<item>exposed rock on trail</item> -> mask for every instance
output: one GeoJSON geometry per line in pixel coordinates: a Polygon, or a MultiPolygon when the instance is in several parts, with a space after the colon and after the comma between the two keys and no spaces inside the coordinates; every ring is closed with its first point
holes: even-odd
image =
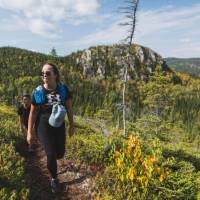
{"type": "Polygon", "coordinates": [[[28,153],[26,143],[23,141],[20,142],[22,143],[17,145],[17,150],[20,154],[25,159],[26,181],[30,189],[30,195],[29,200],[90,200],[94,199],[94,177],[98,169],[94,166],[89,166],[72,161],[63,159],[58,161],[58,177],[60,181],[60,191],[54,195],[51,191],[50,184],[50,179],[48,171],[46,165],[46,155],[38,141],[35,145],[35,153],[28,153]]]}

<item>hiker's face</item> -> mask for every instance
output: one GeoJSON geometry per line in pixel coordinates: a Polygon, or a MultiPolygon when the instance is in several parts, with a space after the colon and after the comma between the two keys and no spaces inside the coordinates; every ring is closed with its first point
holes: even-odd
{"type": "Polygon", "coordinates": [[[51,65],[45,64],[42,69],[42,78],[44,83],[52,83],[56,82],[57,75],[55,74],[54,73],[53,69],[51,65]]]}
{"type": "Polygon", "coordinates": [[[26,106],[28,106],[32,103],[31,102],[30,98],[26,97],[23,97],[22,102],[23,100],[23,104],[26,106]]]}

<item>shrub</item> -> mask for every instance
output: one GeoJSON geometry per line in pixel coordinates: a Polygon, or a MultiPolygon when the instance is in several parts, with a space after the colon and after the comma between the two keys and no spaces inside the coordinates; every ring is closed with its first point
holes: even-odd
{"type": "Polygon", "coordinates": [[[0,112],[1,110],[0,117],[0,199],[3,200],[28,200],[29,190],[26,185],[25,181],[24,160],[16,151],[15,146],[18,140],[20,140],[20,134],[19,134],[17,125],[16,120],[16,116],[12,109],[9,107],[4,106],[0,106],[0,112]]]}
{"type": "Polygon", "coordinates": [[[156,183],[158,187],[163,181],[167,174],[158,164],[158,160],[157,159],[158,155],[157,151],[152,151],[152,154],[145,154],[142,150],[143,142],[138,138],[132,135],[131,134],[126,142],[125,142],[123,147],[119,150],[114,150],[112,156],[113,162],[106,167],[103,175],[99,174],[97,177],[98,182],[98,186],[97,186],[100,196],[99,198],[105,195],[111,196],[109,198],[118,200],[127,199],[147,199],[147,197],[154,196],[149,189],[156,183]]]}

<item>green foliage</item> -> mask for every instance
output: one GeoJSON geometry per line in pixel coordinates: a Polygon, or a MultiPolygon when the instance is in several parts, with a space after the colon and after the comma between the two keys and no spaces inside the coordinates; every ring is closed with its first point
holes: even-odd
{"type": "MultiPolygon", "coordinates": [[[[31,92],[35,86],[39,84],[40,83],[40,79],[39,75],[41,70],[42,65],[52,58],[51,57],[44,54],[29,51],[22,49],[7,47],[3,47],[1,48],[0,49],[0,84],[2,85],[3,95],[1,95],[0,100],[9,104],[15,104],[17,100],[17,97],[21,95],[23,91],[31,92]]],[[[53,63],[63,63],[65,59],[61,58],[55,58],[53,63]]]]}
{"type": "Polygon", "coordinates": [[[105,149],[106,143],[106,138],[101,134],[92,134],[88,133],[88,135],[77,134],[72,138],[68,138],[67,141],[67,147],[68,151],[67,156],[68,159],[72,159],[79,160],[79,161],[87,163],[92,164],[102,165],[104,160],[106,157],[106,153],[105,149]]]}
{"type": "Polygon", "coordinates": [[[0,155],[0,199],[5,200],[17,200],[15,199],[25,200],[28,198],[29,190],[26,185],[25,183],[24,176],[25,178],[24,169],[24,161],[16,152],[13,143],[9,143],[11,144],[1,144],[0,147],[1,152],[0,155]]]}
{"type": "MultiPolygon", "coordinates": [[[[199,122],[199,118],[200,100],[200,95],[199,97],[200,88],[198,87],[194,87],[192,84],[192,87],[185,88],[185,89],[179,92],[175,99],[175,103],[173,112],[174,116],[174,119],[178,119],[177,118],[181,119],[188,129],[189,130],[191,130],[196,126],[195,128],[197,128],[196,132],[198,131],[198,127],[197,126],[199,122]]],[[[195,138],[195,135],[191,134],[190,137],[195,138]]]]}
{"type": "MultiPolygon", "coordinates": [[[[128,139],[119,134],[122,123],[122,97],[121,93],[122,83],[119,79],[120,66],[112,55],[112,48],[103,46],[90,48],[92,56],[91,61],[95,75],[99,64],[106,64],[105,80],[99,77],[87,78],[83,75],[83,68],[77,61],[83,53],[82,51],[63,57],[46,55],[15,48],[0,48],[0,100],[8,105],[16,103],[24,91],[31,93],[36,86],[41,83],[40,71],[43,64],[48,61],[55,63],[59,68],[62,82],[66,84],[72,92],[74,113],[80,117],[75,120],[76,135],[72,138],[67,138],[67,158],[78,160],[90,164],[95,164],[104,167],[104,172],[97,178],[99,194],[98,198],[107,199],[198,199],[200,195],[199,187],[200,145],[200,117],[199,113],[200,103],[200,80],[186,74],[173,72],[169,70],[165,70],[157,63],[141,63],[138,54],[135,59],[135,67],[129,70],[130,78],[127,82],[126,97],[127,128],[143,140],[141,144],[131,142],[138,148],[130,154],[126,154],[128,146],[128,139]],[[107,137],[103,135],[105,129],[112,130],[116,127],[114,132],[107,137]],[[156,157],[156,162],[150,162],[152,154],[156,157]],[[141,182],[136,178],[141,175],[145,181],[141,182]],[[143,163],[148,162],[149,168],[145,169],[143,163]],[[141,154],[138,162],[135,154],[141,154]],[[156,150],[155,143],[160,145],[156,150]],[[177,83],[175,77],[181,80],[177,83]],[[134,169],[137,176],[133,175],[134,169]],[[153,73],[149,72],[150,67],[153,73]],[[104,126],[100,126],[103,121],[104,126]]],[[[0,106],[0,199],[25,199],[28,195],[28,189],[25,184],[24,161],[15,151],[15,146],[20,137],[17,129],[16,116],[10,107],[0,106]]],[[[151,52],[137,47],[139,49],[147,53],[149,57],[151,52]]],[[[137,54],[136,49],[131,50],[137,54]]]]}
{"type": "Polygon", "coordinates": [[[154,189],[153,191],[157,192],[157,199],[164,199],[168,200],[174,199],[172,200],[187,199],[196,200],[199,192],[200,184],[200,173],[196,171],[194,167],[191,163],[183,161],[178,161],[172,157],[172,158],[168,159],[164,161],[163,166],[169,170],[171,172],[167,175],[165,180],[162,185],[154,189]]]}
{"type": "Polygon", "coordinates": [[[200,170],[200,155],[194,155],[194,153],[192,152],[188,152],[188,151],[181,148],[177,148],[179,149],[170,146],[170,148],[167,146],[163,148],[163,156],[167,158],[170,157],[174,157],[177,159],[175,160],[190,162],[196,170],[200,170]]]}
{"type": "Polygon", "coordinates": [[[158,166],[157,161],[159,156],[157,150],[152,150],[152,154],[146,154],[142,149],[143,144],[140,139],[133,136],[134,135],[129,135],[129,139],[125,140],[122,148],[118,150],[113,149],[112,154],[109,155],[112,157],[112,161],[105,169],[104,174],[97,175],[98,181],[97,189],[98,188],[102,197],[106,195],[103,194],[108,194],[111,199],[121,200],[122,199],[146,199],[155,197],[157,193],[152,193],[151,189],[154,184],[154,190],[160,185],[166,175],[163,169],[158,166]]]}
{"type": "MultiPolygon", "coordinates": [[[[119,75],[121,67],[115,58],[117,58],[114,54],[114,49],[119,47],[117,45],[115,46],[104,46],[92,47],[90,48],[91,54],[91,59],[89,64],[93,66],[94,74],[96,74],[99,65],[105,66],[105,79],[101,80],[97,77],[90,78],[86,79],[83,75],[83,63],[79,63],[81,57],[84,53],[83,50],[65,57],[52,56],[16,48],[6,47],[0,49],[0,83],[2,83],[0,90],[1,95],[0,100],[1,100],[9,104],[16,104],[19,96],[25,91],[30,93],[36,85],[40,84],[41,80],[39,76],[40,71],[43,64],[48,61],[57,64],[61,73],[61,79],[69,88],[73,93],[74,112],[81,115],[91,115],[102,109],[106,110],[113,114],[112,116],[112,120],[120,122],[121,102],[121,81],[119,81],[119,75]]],[[[126,98],[128,112],[127,113],[129,119],[134,119],[141,113],[142,101],[139,88],[140,82],[132,80],[128,82],[128,88],[126,98]]],[[[132,50],[136,53],[137,68],[140,78],[144,75],[142,71],[140,73],[140,65],[144,68],[150,67],[154,71],[154,62],[151,58],[152,51],[135,44],[132,50]],[[140,58],[137,53],[140,49],[147,53],[144,55],[148,57],[144,58],[150,61],[147,63],[141,63],[140,58]]],[[[161,60],[161,56],[155,56],[158,62],[161,60]]],[[[134,79],[134,70],[130,76],[134,79]]],[[[126,56],[125,51],[122,56],[126,56]]],[[[148,71],[148,76],[150,75],[150,71],[148,71]]]]}
{"type": "Polygon", "coordinates": [[[162,141],[170,141],[170,140],[172,137],[171,132],[173,125],[171,122],[162,120],[162,118],[157,115],[150,114],[148,115],[144,115],[140,118],[137,119],[135,123],[133,123],[129,124],[129,129],[137,132],[146,140],[151,140],[157,138],[161,140],[162,141]]]}
{"type": "Polygon", "coordinates": [[[172,68],[176,70],[177,71],[183,72],[191,74],[195,76],[199,76],[200,72],[200,59],[198,58],[187,58],[189,59],[185,58],[186,59],[180,58],[167,58],[165,59],[170,68],[172,68]]]}
{"type": "Polygon", "coordinates": [[[180,123],[175,124],[162,120],[158,115],[146,115],[132,124],[132,130],[137,131],[136,135],[140,135],[144,139],[141,143],[140,139],[129,138],[128,140],[120,134],[115,132],[108,137],[104,137],[99,133],[95,133],[94,129],[88,123],[84,123],[79,117],[75,124],[77,135],[73,138],[68,138],[67,142],[68,150],[67,158],[78,160],[86,163],[104,167],[104,171],[97,174],[96,181],[96,199],[116,199],[128,199],[132,200],[137,199],[156,199],[160,200],[165,199],[196,199],[199,191],[200,178],[198,170],[200,165],[199,160],[199,153],[195,154],[192,145],[186,146],[187,135],[180,123]],[[140,181],[139,177],[143,177],[140,181]]]}
{"type": "Polygon", "coordinates": [[[91,122],[93,124],[88,123],[89,120],[75,117],[75,136],[71,138],[69,136],[67,139],[67,155],[66,153],[67,158],[72,159],[78,160],[89,164],[94,164],[98,165],[103,166],[111,161],[111,159],[109,156],[113,148],[114,145],[116,149],[123,147],[122,146],[124,138],[121,134],[117,133],[114,133],[109,136],[104,136],[102,132],[96,127],[95,126],[95,120],[91,122]]]}
{"type": "Polygon", "coordinates": [[[0,199],[5,200],[25,200],[28,198],[29,190],[26,185],[25,182],[24,159],[16,152],[15,145],[16,147],[16,142],[20,139],[20,135],[17,131],[18,129],[16,121],[16,116],[13,111],[10,107],[2,106],[1,104],[0,109],[0,199]]]}

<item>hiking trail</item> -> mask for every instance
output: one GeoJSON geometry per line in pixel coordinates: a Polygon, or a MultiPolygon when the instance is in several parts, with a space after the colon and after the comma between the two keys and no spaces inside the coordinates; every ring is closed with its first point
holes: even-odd
{"type": "Polygon", "coordinates": [[[50,182],[50,177],[46,165],[46,156],[44,151],[38,141],[34,143],[34,149],[35,149],[34,153],[29,153],[27,149],[26,141],[21,141],[18,145],[17,150],[20,154],[25,160],[25,165],[26,183],[30,189],[30,193],[29,200],[90,200],[94,199],[94,185],[95,187],[94,178],[97,171],[97,167],[95,166],[87,165],[83,164],[70,160],[63,159],[58,161],[58,177],[60,181],[60,185],[61,191],[55,194],[51,193],[50,182]]]}

